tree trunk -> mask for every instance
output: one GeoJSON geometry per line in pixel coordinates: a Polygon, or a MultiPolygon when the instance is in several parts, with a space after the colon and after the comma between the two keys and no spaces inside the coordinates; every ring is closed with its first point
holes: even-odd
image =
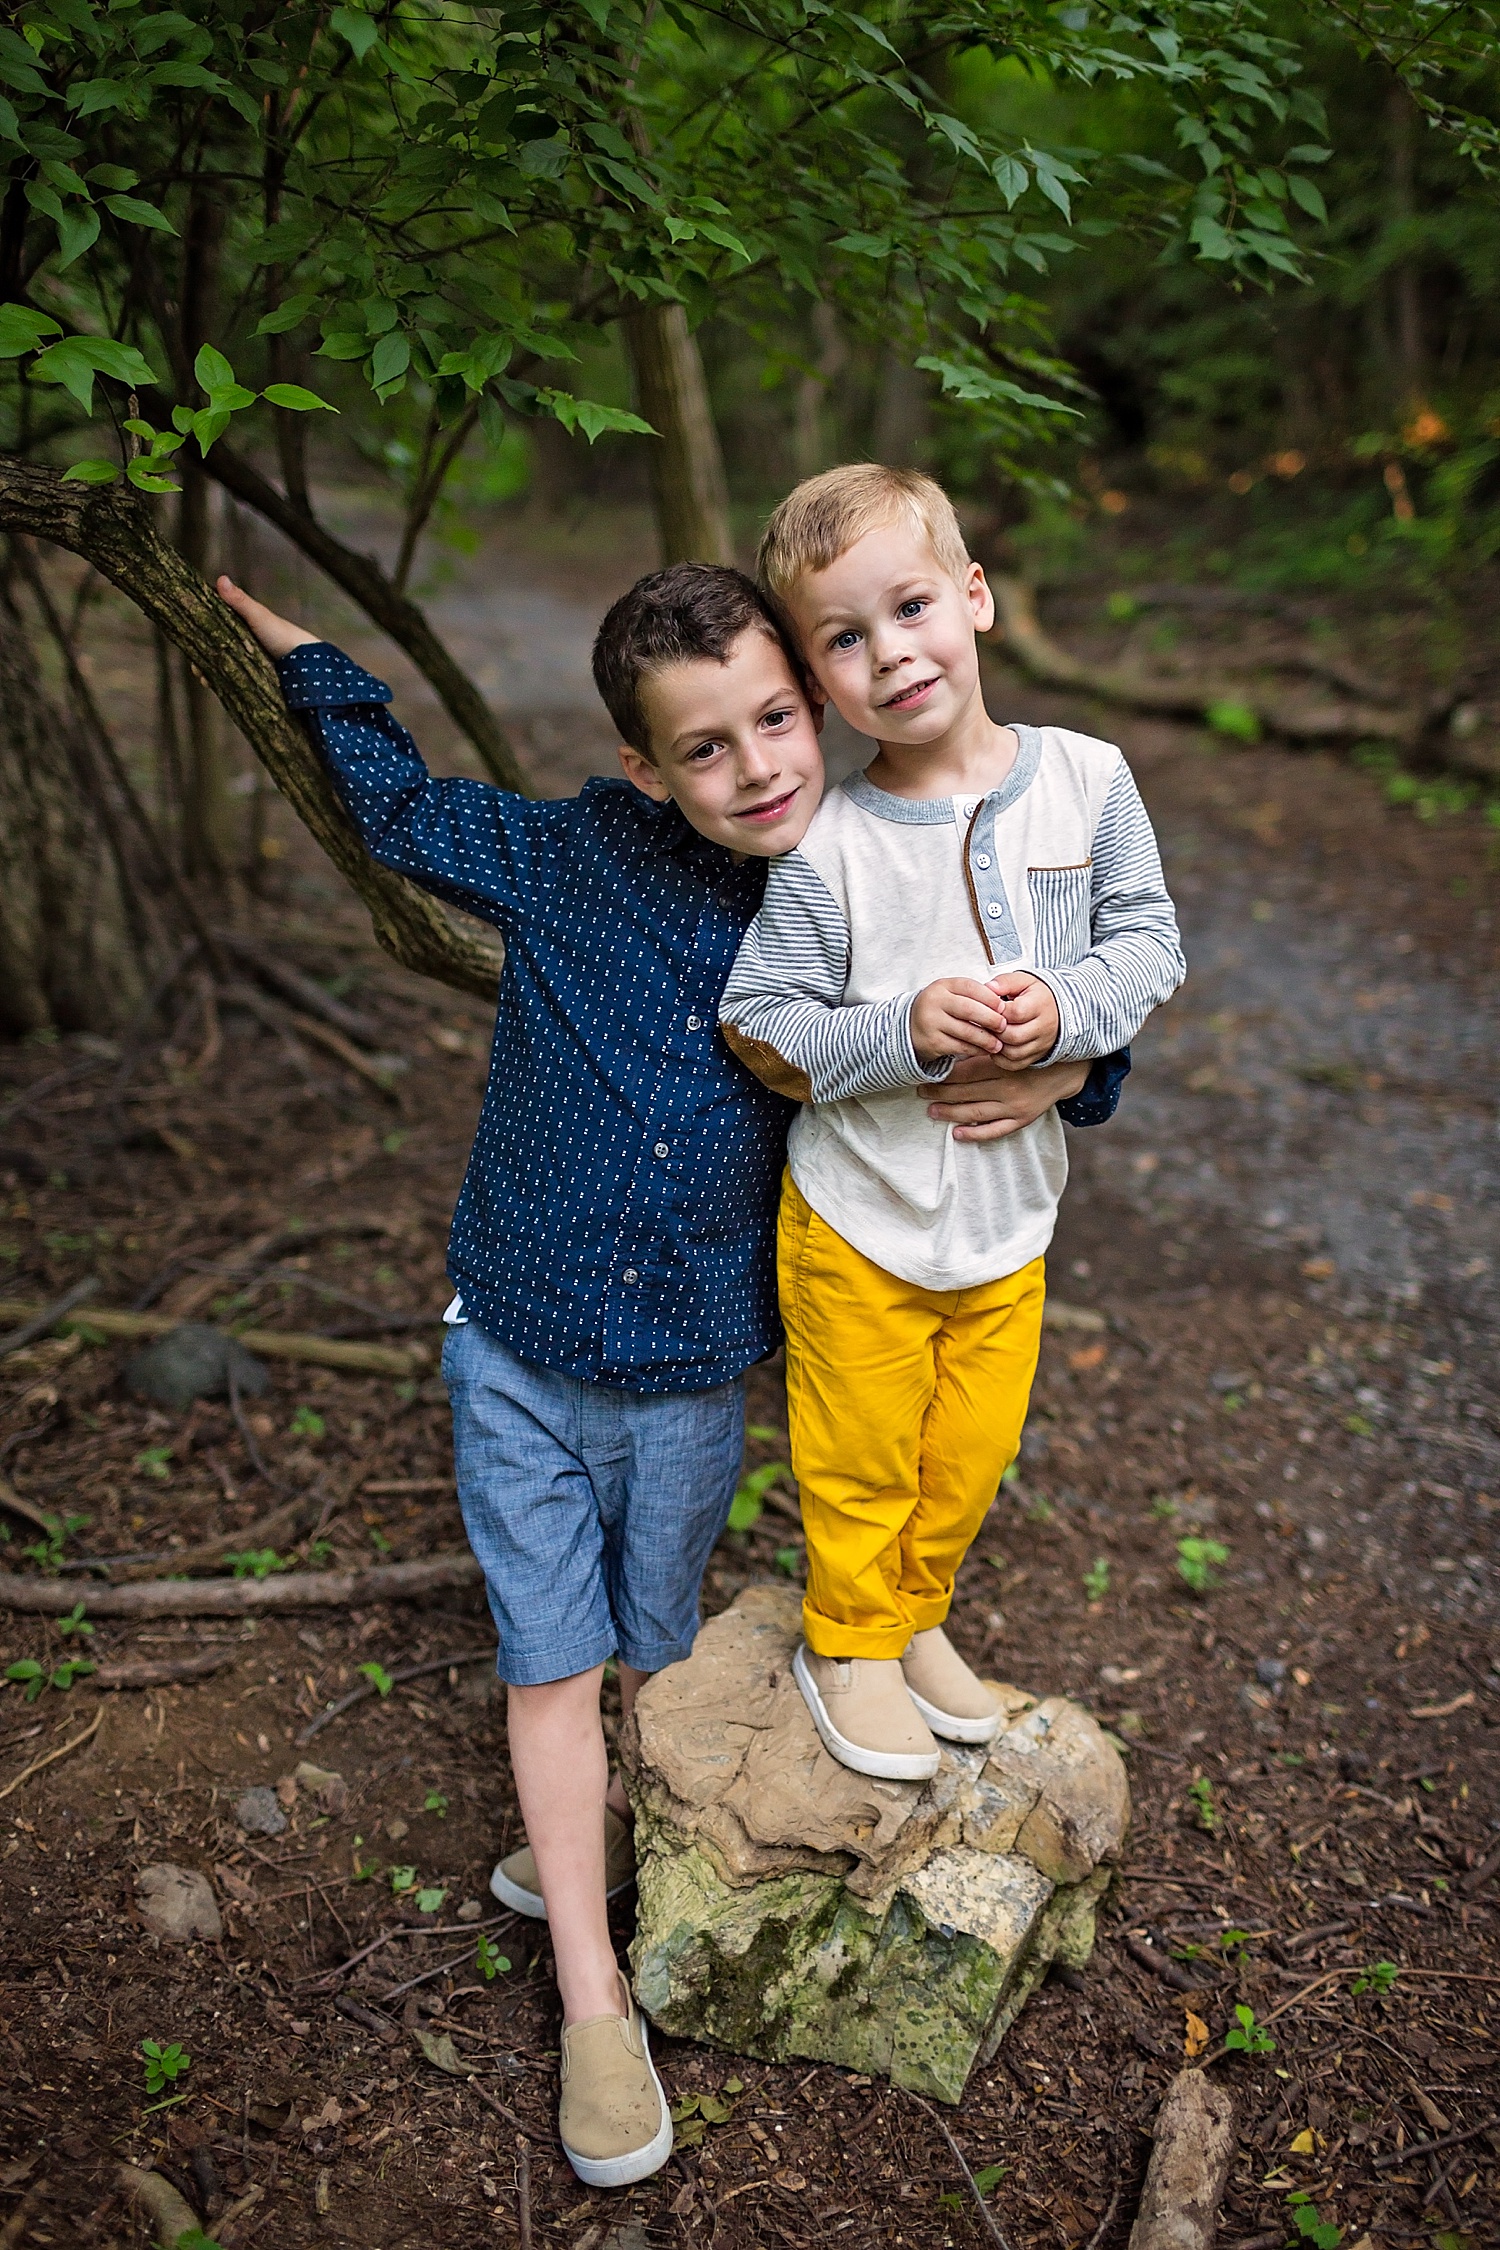
{"type": "Polygon", "coordinates": [[[45,692],[29,627],[8,587],[0,591],[0,1032],[15,1036],[41,1030],[111,1030],[140,998],[141,962],[100,808],[90,753],[77,714],[45,692]]]}
{"type": "Polygon", "coordinates": [[[887,353],[882,367],[873,434],[873,448],[876,458],[889,466],[904,467],[918,466],[929,434],[931,389],[929,379],[896,352],[887,353]]]}
{"type": "MultiPolygon", "coordinates": [[[[1421,403],[1425,358],[1422,318],[1420,272],[1410,253],[1401,255],[1392,268],[1394,367],[1398,388],[1397,408],[1406,413],[1421,403]]],[[[1389,216],[1394,227],[1407,228],[1414,217],[1414,106],[1404,86],[1392,85],[1387,96],[1391,160],[1389,216]]]]}
{"type": "Polygon", "coordinates": [[[812,476],[829,464],[827,401],[829,392],[846,365],[847,355],[835,308],[821,299],[812,307],[811,328],[818,355],[797,386],[792,446],[794,474],[799,481],[812,476]]]}
{"type": "Polygon", "coordinates": [[[681,304],[657,304],[629,314],[623,324],[634,375],[638,408],[659,434],[652,448],[652,480],[663,565],[686,559],[721,564],[735,561],[722,454],[708,396],[701,355],[681,304]]]}
{"type": "Polygon", "coordinates": [[[273,667],[247,630],[156,530],[151,503],[127,487],[90,487],[64,483],[59,472],[0,455],[0,526],[65,547],[82,556],[134,601],[206,678],[279,789],[369,909],[377,941],[405,966],[492,1001],[504,952],[490,932],[452,919],[432,897],[370,859],[303,730],[286,708],[273,667]]]}

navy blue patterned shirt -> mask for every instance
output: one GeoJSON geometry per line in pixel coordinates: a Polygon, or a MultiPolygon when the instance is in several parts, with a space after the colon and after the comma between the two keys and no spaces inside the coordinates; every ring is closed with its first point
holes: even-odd
{"type": "MultiPolygon", "coordinates": [[[[340,796],[374,858],[503,933],[506,949],[486,1096],[451,1232],[448,1271],[470,1317],[526,1361],[644,1393],[694,1392],[731,1379],[777,1348],[774,1228],[791,1102],[771,1093],[731,1055],[717,1032],[717,1006],[733,960],[763,897],[766,862],[739,859],[696,833],[673,804],[658,805],[624,781],[590,780],[576,798],[532,801],[471,779],[431,777],[408,733],[384,709],[392,691],[326,642],[298,647],[278,665],[288,706],[305,713],[340,796]]],[[[1129,1058],[1104,1063],[1062,1116],[1082,1125],[1112,1114],[1129,1058]]]]}

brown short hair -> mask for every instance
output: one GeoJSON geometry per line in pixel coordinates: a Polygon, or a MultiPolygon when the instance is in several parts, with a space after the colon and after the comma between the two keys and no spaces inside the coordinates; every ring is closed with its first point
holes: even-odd
{"type": "Polygon", "coordinates": [[[643,577],[609,609],[597,633],[592,652],[593,675],[598,692],[625,743],[655,762],[641,697],[641,686],[650,674],[668,665],[700,658],[726,662],[745,631],[758,630],[782,648],[799,683],[805,679],[801,658],[763,592],[748,575],[733,567],[682,562],[643,577]]]}
{"type": "Polygon", "coordinates": [[[803,481],[776,507],[766,526],[757,556],[760,580],[775,599],[783,598],[802,575],[826,569],[868,530],[905,519],[928,540],[940,568],[958,580],[968,571],[970,559],[956,512],[939,483],[917,470],[893,468],[875,462],[839,466],[803,481]]]}

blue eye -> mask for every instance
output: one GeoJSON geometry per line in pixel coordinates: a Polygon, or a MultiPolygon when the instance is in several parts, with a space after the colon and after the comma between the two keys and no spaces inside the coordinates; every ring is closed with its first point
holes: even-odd
{"type": "Polygon", "coordinates": [[[856,645],[859,636],[851,629],[847,629],[835,636],[830,647],[835,651],[846,650],[856,645]]]}
{"type": "Polygon", "coordinates": [[[912,598],[899,605],[897,613],[898,619],[908,619],[921,613],[926,605],[922,599],[912,598]]]}

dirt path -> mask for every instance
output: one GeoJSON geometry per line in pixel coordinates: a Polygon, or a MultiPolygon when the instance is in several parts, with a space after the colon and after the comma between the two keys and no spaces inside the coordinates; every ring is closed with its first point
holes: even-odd
{"type": "MultiPolygon", "coordinates": [[[[1143,1040],[1117,1123],[1073,1142],[1076,1171],[1051,1269],[1054,1295],[1104,1316],[1102,1331],[1049,1333],[1023,1457],[965,1571],[954,1626],[969,1655],[1030,1687],[1076,1693],[1130,1744],[1136,1835],[1087,1977],[1047,1985],[953,2120],[972,2167],[1001,2165],[992,2207],[1012,2250],[1124,2250],[1155,2106],[1198,2014],[1217,2038],[1239,2004],[1278,2018],[1275,2051],[1223,2065],[1241,2132],[1222,2239],[1281,2243],[1299,2190],[1349,2243],[1478,2245],[1500,2196],[1495,2138],[1376,2169],[1447,2118],[1462,2131],[1494,2109],[1500,1691],[1492,1632],[1500,1470],[1493,1375],[1496,1245],[1493,834],[1466,822],[1425,829],[1344,767],[1139,727],[1126,743],[1161,830],[1193,967],[1184,995],[1143,1040]],[[1192,1997],[1145,1972],[1120,1941],[1146,1934],[1191,1965],[1192,1997]],[[1178,1568],[1185,1537],[1225,1548],[1218,1588],[1195,1594],[1178,1568]],[[1352,1990],[1358,1968],[1395,1963],[1389,1995],[1352,1990]]],[[[492,1934],[507,1967],[486,1978],[464,1907],[516,1831],[501,1708],[484,1664],[437,1671],[295,1740],[370,1660],[390,1669],[487,1645],[483,1610],[455,1598],[429,1608],[139,1630],[99,1623],[91,1657],[169,1657],[213,1645],[227,1663],[210,1681],[100,1699],[87,1684],[0,1699],[0,1788],[104,1709],[98,1735],[0,1803],[1,2222],[36,2187],[31,2240],[138,2241],[112,2183],[121,2154],[171,2172],[227,2246],[518,2244],[523,2146],[533,2241],[575,2250],[849,2243],[932,2250],[983,2240],[944,2142],[905,2097],[831,2069],[782,2070],[663,2041],[672,2095],[723,2090],[727,2119],[629,2196],[582,2191],[549,2141],[557,2022],[544,1929],[510,1923],[492,1934]],[[134,1914],[134,1872],[164,1859],[210,1870],[226,1919],[222,1944],[158,1949],[134,1914]],[[277,1835],[246,1833],[236,1804],[310,1755],[348,1780],[342,1808],[292,1791],[277,1835]],[[181,2042],[194,2060],[177,2087],[145,2092],[140,2041],[181,2042]],[[418,2043],[446,2030],[480,2078],[445,2077],[418,2043]]],[[[319,863],[296,849],[266,936],[379,1018],[382,1044],[411,1063],[391,1096],[228,1008],[212,1033],[190,988],[170,1040],[121,1063],[73,1044],[0,1055],[0,1248],[17,1297],[55,1292],[94,1269],[104,1302],[235,1313],[262,1326],[351,1328],[441,1305],[444,1232],[484,1074],[485,1011],[390,970],[319,863]],[[308,1235],[256,1263],[246,1247],[300,1219],[308,1235]]],[[[65,1555],[156,1554],[249,1526],[276,1504],[222,1403],[171,1416],[129,1396],[118,1349],[50,1342],[0,1363],[0,1469],[35,1506],[83,1515],[65,1555]]],[[[279,1366],[251,1415],[257,1450],[279,1484],[321,1496],[330,1564],[426,1554],[458,1543],[441,1388],[279,1366]]],[[[447,625],[499,668],[493,684],[550,787],[607,765],[608,733],[586,702],[581,653],[598,603],[633,567],[620,542],[603,557],[480,558],[437,597],[447,625]]],[[[708,1605],[799,1559],[771,1518],[715,1555],[708,1605]]],[[[0,1658],[54,1665],[77,1643],[15,1616],[0,1622],[0,1658]]],[[[756,1421],[782,1422],[776,1368],[755,1376],[756,1421]]]]}

